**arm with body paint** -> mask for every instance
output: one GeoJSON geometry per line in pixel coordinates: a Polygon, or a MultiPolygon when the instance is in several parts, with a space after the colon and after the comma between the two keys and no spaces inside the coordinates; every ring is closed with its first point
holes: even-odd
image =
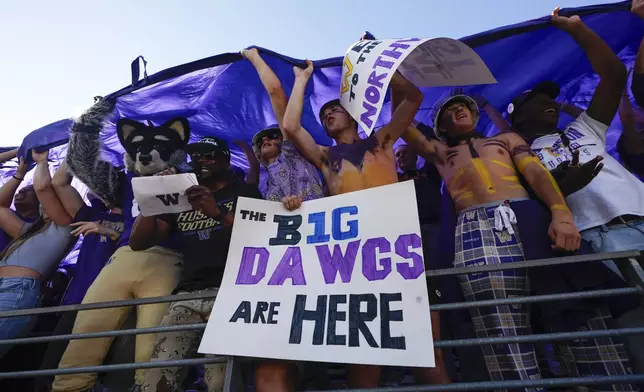
{"type": "Polygon", "coordinates": [[[539,159],[532,151],[527,143],[517,133],[508,133],[503,136],[509,147],[513,161],[516,167],[536,194],[548,207],[552,215],[552,219],[548,234],[554,243],[553,247],[561,250],[572,251],[579,249],[581,239],[580,235],[574,223],[573,216],[557,183],[550,173],[541,163],[539,159]]]}
{"type": "Polygon", "coordinates": [[[295,76],[295,80],[292,92],[287,105],[284,117],[283,131],[290,139],[294,141],[299,151],[326,176],[325,172],[328,168],[327,162],[326,149],[318,145],[307,130],[301,124],[301,120],[305,90],[309,79],[313,71],[313,64],[307,60],[307,69],[302,69],[297,66],[293,67],[295,76]]]}
{"type": "MultiPolygon", "coordinates": [[[[264,87],[269,95],[271,105],[279,127],[282,128],[283,120],[287,104],[287,99],[279,79],[270,67],[264,61],[256,48],[242,50],[241,54],[252,63],[256,70],[264,87]]],[[[287,135],[284,135],[285,140],[287,135]]]]}
{"type": "Polygon", "coordinates": [[[422,92],[399,72],[395,72],[391,79],[392,114],[390,122],[376,132],[376,136],[379,144],[391,146],[407,129],[412,123],[416,114],[422,103],[424,96],[422,92]]]}
{"type": "Polygon", "coordinates": [[[610,47],[594,32],[583,23],[579,16],[563,17],[558,15],[559,7],[552,14],[552,24],[571,35],[584,51],[593,69],[601,78],[587,110],[588,116],[606,125],[610,125],[617,111],[621,95],[624,89],[627,78],[626,68],[610,47]]]}

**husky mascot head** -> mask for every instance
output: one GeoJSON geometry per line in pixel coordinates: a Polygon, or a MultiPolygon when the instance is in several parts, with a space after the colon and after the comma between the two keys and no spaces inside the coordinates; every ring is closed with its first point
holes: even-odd
{"type": "Polygon", "coordinates": [[[150,175],[185,162],[185,153],[183,149],[190,137],[190,129],[188,119],[180,117],[168,121],[160,126],[147,125],[130,119],[120,119],[117,124],[117,135],[125,151],[125,162],[127,169],[140,175],[150,175]]]}

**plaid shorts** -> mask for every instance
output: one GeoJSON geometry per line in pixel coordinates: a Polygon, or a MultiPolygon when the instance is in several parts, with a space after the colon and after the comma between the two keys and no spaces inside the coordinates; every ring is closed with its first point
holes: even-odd
{"type": "MultiPolygon", "coordinates": [[[[511,263],[525,260],[519,230],[520,223],[511,225],[515,234],[510,234],[507,229],[496,231],[494,212],[501,203],[467,209],[459,214],[456,229],[456,247],[454,267],[464,267],[491,264],[511,263]]],[[[610,376],[632,374],[627,354],[623,344],[617,343],[610,337],[582,339],[557,343],[558,353],[568,368],[570,376],[610,376]]],[[[525,380],[541,378],[533,343],[482,345],[484,357],[491,379],[495,381],[520,379],[525,380]]],[[[519,269],[494,272],[459,275],[464,296],[467,301],[474,301],[523,297],[530,295],[530,284],[526,269],[519,269]]],[[[526,304],[510,304],[493,307],[471,308],[470,312],[478,338],[526,335],[531,334],[530,307],[526,304]]],[[[586,326],[579,330],[604,330],[613,317],[607,312],[598,308],[596,317],[589,319],[586,326]]],[[[577,391],[638,391],[636,386],[624,384],[608,386],[576,387],[577,391]]],[[[543,388],[532,389],[526,388],[527,391],[543,391],[543,388]]],[[[545,227],[543,235],[547,235],[545,227]]]]}

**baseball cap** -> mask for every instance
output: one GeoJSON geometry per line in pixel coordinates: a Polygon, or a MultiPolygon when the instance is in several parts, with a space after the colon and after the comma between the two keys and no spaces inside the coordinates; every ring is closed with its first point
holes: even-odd
{"type": "Polygon", "coordinates": [[[545,94],[554,100],[560,95],[560,88],[558,84],[552,81],[542,81],[533,88],[525,91],[515,98],[507,107],[508,116],[508,120],[511,124],[523,104],[532,99],[539,94],[545,94]]]}
{"type": "Polygon", "coordinates": [[[263,139],[266,135],[270,138],[275,138],[277,135],[282,136],[281,130],[277,124],[273,124],[261,130],[254,135],[252,139],[252,148],[256,157],[261,160],[261,153],[260,149],[261,147],[256,144],[263,139]]]}
{"type": "Polygon", "coordinates": [[[467,95],[458,94],[449,97],[437,106],[435,110],[434,123],[434,132],[437,138],[442,141],[445,141],[445,137],[444,133],[440,131],[439,124],[440,117],[450,104],[457,103],[462,103],[466,105],[472,113],[473,119],[473,131],[476,126],[479,120],[480,116],[480,112],[476,101],[467,95]]]}
{"type": "Polygon", "coordinates": [[[278,125],[276,124],[272,124],[256,133],[253,137],[252,140],[252,145],[254,146],[256,145],[258,141],[262,140],[263,137],[267,136],[272,137],[274,138],[278,133],[281,137],[281,131],[278,125]]]}
{"type": "Polygon", "coordinates": [[[198,142],[189,144],[184,147],[184,152],[185,150],[188,154],[201,153],[209,153],[211,152],[220,153],[226,156],[230,157],[230,152],[227,146],[226,142],[221,139],[214,137],[202,137],[198,142]]]}

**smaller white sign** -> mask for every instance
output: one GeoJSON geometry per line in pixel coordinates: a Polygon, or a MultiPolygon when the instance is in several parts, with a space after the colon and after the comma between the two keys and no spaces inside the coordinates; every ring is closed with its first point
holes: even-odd
{"type": "Polygon", "coordinates": [[[498,83],[477,53],[463,42],[447,38],[409,38],[404,39],[362,40],[355,43],[347,50],[343,64],[341,90],[340,94],[341,104],[358,123],[367,134],[371,134],[380,113],[391,78],[397,70],[414,85],[421,87],[460,86],[498,83]]]}
{"type": "Polygon", "coordinates": [[[135,199],[143,216],[151,216],[169,213],[178,213],[193,210],[184,192],[193,185],[198,185],[197,179],[194,173],[185,173],[183,174],[158,176],[136,177],[132,179],[132,186],[135,199]]]}

